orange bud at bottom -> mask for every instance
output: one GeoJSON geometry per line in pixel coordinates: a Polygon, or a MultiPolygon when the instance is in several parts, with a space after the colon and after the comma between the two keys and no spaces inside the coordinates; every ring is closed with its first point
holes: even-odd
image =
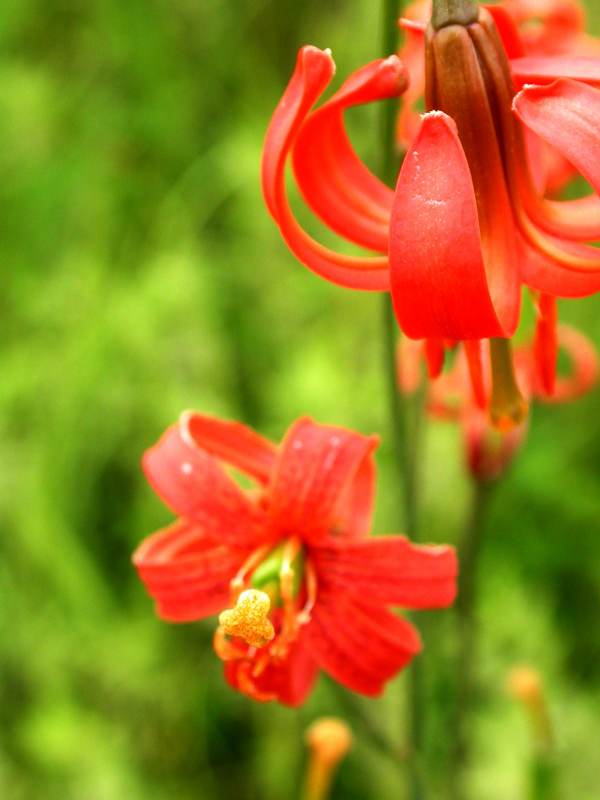
{"type": "Polygon", "coordinates": [[[307,770],[304,796],[305,800],[327,800],[333,778],[338,765],[352,747],[352,735],[350,729],[346,723],[338,718],[324,717],[313,722],[306,731],[305,740],[310,752],[310,759],[307,770]]]}

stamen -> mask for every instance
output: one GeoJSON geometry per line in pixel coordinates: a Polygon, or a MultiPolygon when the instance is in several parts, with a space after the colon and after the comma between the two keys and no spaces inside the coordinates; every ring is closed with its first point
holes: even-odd
{"type": "Polygon", "coordinates": [[[241,638],[251,646],[259,648],[264,646],[275,637],[275,633],[272,623],[268,618],[271,602],[269,596],[264,592],[252,588],[241,592],[234,609],[223,611],[219,617],[220,627],[225,634],[241,638]]]}
{"type": "Polygon", "coordinates": [[[518,388],[514,372],[510,340],[499,338],[492,338],[490,342],[492,381],[492,392],[490,408],[490,415],[492,423],[498,430],[505,432],[520,424],[526,419],[528,411],[528,405],[518,388]]]}
{"type": "Polygon", "coordinates": [[[283,620],[280,632],[272,649],[272,654],[275,659],[284,659],[287,655],[291,643],[296,639],[299,626],[294,585],[296,572],[293,565],[302,549],[301,541],[296,537],[292,537],[284,545],[279,573],[279,593],[283,606],[283,620]]]}
{"type": "Polygon", "coordinates": [[[300,626],[307,624],[311,618],[311,614],[315,604],[317,595],[317,583],[316,572],[311,562],[307,560],[306,567],[306,577],[305,582],[307,594],[307,599],[303,608],[297,616],[297,621],[300,626]]]}
{"type": "Polygon", "coordinates": [[[241,567],[231,582],[232,595],[232,603],[235,603],[241,591],[243,590],[248,574],[254,571],[257,566],[261,563],[271,550],[271,545],[264,545],[254,550],[241,567]]]}
{"type": "Polygon", "coordinates": [[[222,661],[226,662],[238,660],[245,658],[246,654],[227,639],[224,629],[220,626],[218,626],[214,634],[213,641],[213,647],[217,655],[222,661]]]}

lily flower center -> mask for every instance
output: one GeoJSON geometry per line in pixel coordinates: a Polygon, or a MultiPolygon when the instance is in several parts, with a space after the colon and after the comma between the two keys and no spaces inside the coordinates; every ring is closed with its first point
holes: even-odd
{"type": "Polygon", "coordinates": [[[215,633],[214,646],[217,653],[224,661],[244,660],[252,664],[251,677],[257,678],[272,661],[280,662],[286,658],[290,647],[297,638],[301,627],[309,622],[316,597],[316,576],[299,539],[293,536],[275,547],[265,545],[252,552],[231,582],[231,608],[223,611],[219,617],[219,625],[215,633]]]}

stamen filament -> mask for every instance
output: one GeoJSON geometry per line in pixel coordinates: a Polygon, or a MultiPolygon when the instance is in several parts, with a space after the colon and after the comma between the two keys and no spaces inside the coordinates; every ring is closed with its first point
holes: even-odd
{"type": "Polygon", "coordinates": [[[247,576],[255,570],[258,565],[262,562],[272,549],[272,545],[266,544],[253,551],[246,561],[242,565],[238,572],[232,580],[230,585],[232,590],[232,604],[235,604],[240,593],[243,590],[246,583],[247,576]]]}

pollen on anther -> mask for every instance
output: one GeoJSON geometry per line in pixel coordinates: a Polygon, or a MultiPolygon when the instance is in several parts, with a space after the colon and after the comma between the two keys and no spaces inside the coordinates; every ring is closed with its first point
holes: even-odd
{"type": "Polygon", "coordinates": [[[244,640],[249,645],[255,647],[263,647],[274,638],[275,632],[272,624],[268,617],[270,606],[270,597],[264,592],[253,589],[244,590],[239,596],[235,608],[221,612],[219,622],[222,629],[227,635],[238,637],[244,640]]]}

